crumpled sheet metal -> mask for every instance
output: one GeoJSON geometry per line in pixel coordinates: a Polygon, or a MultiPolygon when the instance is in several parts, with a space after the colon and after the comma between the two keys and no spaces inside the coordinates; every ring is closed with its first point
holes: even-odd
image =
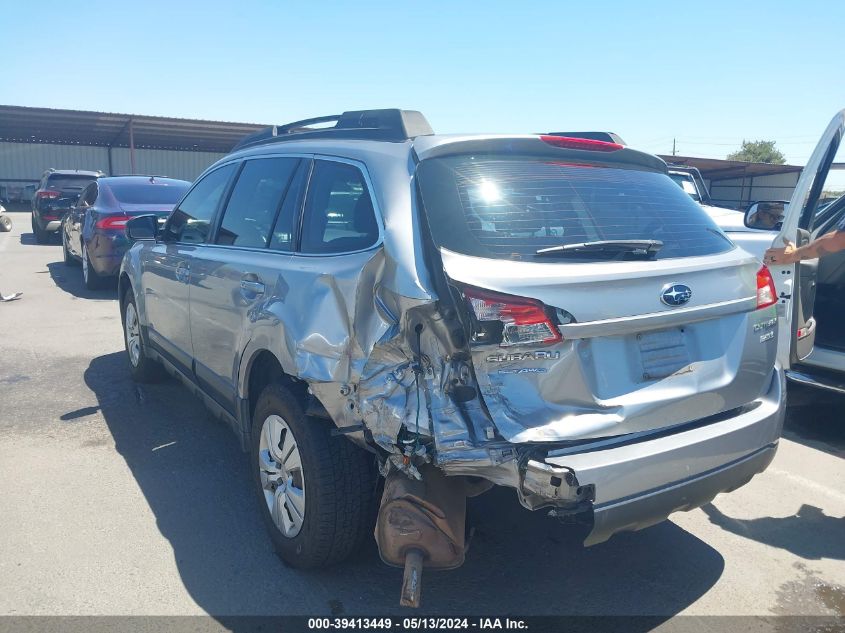
{"type": "MultiPolygon", "coordinates": [[[[460,363],[449,360],[452,353],[441,317],[432,298],[409,298],[395,292],[385,280],[394,270],[383,248],[374,252],[359,254],[357,260],[342,266],[332,262],[326,263],[329,268],[308,288],[298,288],[295,273],[291,278],[288,300],[308,307],[296,313],[295,319],[285,318],[285,346],[297,377],[308,382],[310,388],[339,427],[354,427],[364,424],[378,444],[390,453],[394,450],[402,427],[435,439],[439,460],[466,468],[494,465],[487,451],[472,439],[474,435],[483,441],[491,426],[477,399],[464,405],[462,416],[447,393],[447,386],[455,377],[460,363]],[[418,322],[424,325],[420,336],[422,353],[419,382],[415,371],[417,359],[415,326],[418,322]]],[[[363,434],[351,433],[350,439],[363,441],[363,434]]]]}
{"type": "MultiPolygon", "coordinates": [[[[402,428],[434,440],[435,454],[424,456],[449,475],[475,475],[497,484],[519,487],[521,478],[516,446],[502,439],[479,398],[457,404],[449,395],[450,386],[471,377],[468,357],[452,347],[445,324],[433,298],[406,297],[393,290],[383,277],[393,269],[383,248],[367,254],[358,254],[359,262],[325,271],[309,288],[298,288],[295,276],[291,279],[290,300],[302,293],[301,305],[309,307],[297,314],[295,319],[286,319],[285,342],[298,378],[305,380],[338,427],[348,429],[347,438],[364,443],[364,426],[378,445],[397,459],[390,461],[394,467],[402,463],[399,438],[402,428]],[[421,324],[419,347],[421,354],[417,355],[417,327],[421,324]]],[[[508,425],[510,419],[494,404],[494,419],[508,425]]]]}

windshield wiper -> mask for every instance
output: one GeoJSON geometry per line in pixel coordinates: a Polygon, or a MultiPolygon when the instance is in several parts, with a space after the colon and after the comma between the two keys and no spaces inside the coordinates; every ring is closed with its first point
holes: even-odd
{"type": "Polygon", "coordinates": [[[540,249],[534,252],[538,256],[559,256],[589,254],[602,254],[625,255],[644,257],[653,257],[663,246],[663,242],[659,240],[598,240],[589,242],[570,244],[566,244],[540,249]]]}

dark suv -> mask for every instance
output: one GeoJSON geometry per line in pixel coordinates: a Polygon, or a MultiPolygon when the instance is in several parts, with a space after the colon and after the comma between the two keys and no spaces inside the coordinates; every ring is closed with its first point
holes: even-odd
{"type": "Polygon", "coordinates": [[[32,230],[38,243],[42,244],[48,241],[51,233],[58,233],[63,217],[71,207],[75,204],[84,188],[91,182],[104,175],[102,171],[68,170],[47,169],[42,176],[38,187],[32,199],[32,230]]]}

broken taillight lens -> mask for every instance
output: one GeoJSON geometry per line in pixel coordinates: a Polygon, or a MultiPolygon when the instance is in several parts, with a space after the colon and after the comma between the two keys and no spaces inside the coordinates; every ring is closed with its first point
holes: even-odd
{"type": "Polygon", "coordinates": [[[765,308],[776,304],[778,300],[777,295],[777,291],[769,269],[764,264],[757,273],[757,309],[765,308]]]}
{"type": "Polygon", "coordinates": [[[480,324],[487,322],[498,322],[502,324],[501,346],[560,342],[562,338],[559,329],[550,317],[546,306],[538,300],[493,292],[473,287],[463,286],[462,292],[475,317],[480,324]]]}

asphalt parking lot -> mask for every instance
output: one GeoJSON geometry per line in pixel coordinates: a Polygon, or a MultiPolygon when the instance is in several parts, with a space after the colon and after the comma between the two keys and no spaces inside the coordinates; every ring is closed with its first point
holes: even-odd
{"type": "MultiPolygon", "coordinates": [[[[30,232],[28,214],[13,212],[14,230],[0,235],[0,292],[24,291],[23,299],[0,307],[0,614],[208,614],[219,616],[243,614],[372,615],[403,613],[398,606],[401,571],[382,565],[374,545],[343,566],[319,572],[299,572],[286,568],[272,553],[252,495],[245,458],[227,427],[211,418],[197,400],[175,382],[139,387],[131,382],[125,360],[115,290],[85,291],[79,270],[63,265],[60,244],[38,246],[30,232]]],[[[508,491],[493,491],[473,501],[469,513],[476,530],[465,566],[453,572],[429,573],[424,577],[423,612],[447,614],[602,614],[845,615],[845,400],[792,387],[785,439],[771,468],[748,485],[702,509],[673,516],[672,521],[587,549],[580,547],[581,530],[522,509],[508,491]]]]}

